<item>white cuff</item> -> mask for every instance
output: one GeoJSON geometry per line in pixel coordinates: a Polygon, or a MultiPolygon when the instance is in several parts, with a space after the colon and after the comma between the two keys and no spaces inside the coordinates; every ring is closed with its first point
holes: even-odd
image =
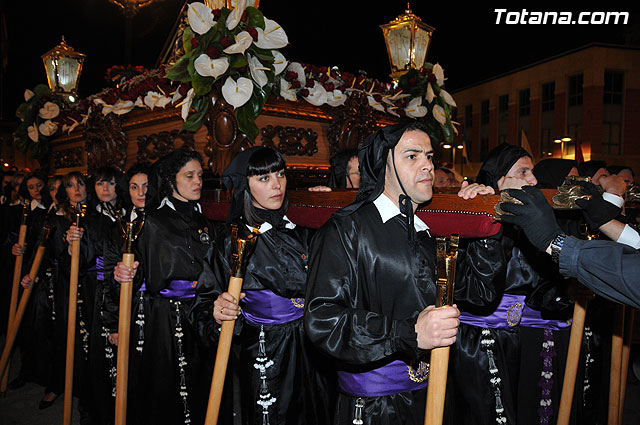
{"type": "Polygon", "coordinates": [[[616,242],[624,244],[629,246],[635,249],[640,249],[640,235],[632,228],[628,225],[625,226],[619,237],[616,242]]]}
{"type": "Polygon", "coordinates": [[[624,204],[624,199],[616,194],[604,192],[602,196],[604,200],[615,205],[621,209],[624,204]]]}

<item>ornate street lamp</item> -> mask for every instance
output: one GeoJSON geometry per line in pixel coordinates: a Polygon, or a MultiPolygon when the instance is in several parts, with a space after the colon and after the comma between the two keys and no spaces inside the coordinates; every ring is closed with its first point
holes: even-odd
{"type": "Polygon", "coordinates": [[[424,65],[431,40],[434,28],[424,22],[417,16],[413,14],[408,3],[406,12],[387,24],[380,25],[386,44],[392,72],[390,76],[395,81],[410,69],[413,68],[420,71],[424,65]]]}
{"type": "Polygon", "coordinates": [[[49,87],[52,93],[62,96],[66,100],[73,102],[77,93],[77,89],[80,75],[82,70],[83,62],[86,56],[76,51],[66,43],[64,36],[62,36],[62,42],[43,55],[42,58],[45,68],[49,87]]]}

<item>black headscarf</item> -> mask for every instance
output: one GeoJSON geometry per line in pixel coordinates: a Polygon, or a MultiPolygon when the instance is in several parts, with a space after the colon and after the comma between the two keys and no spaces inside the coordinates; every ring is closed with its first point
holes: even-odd
{"type": "Polygon", "coordinates": [[[527,156],[532,157],[524,148],[504,143],[503,143],[498,146],[489,152],[488,156],[481,168],[476,179],[477,183],[492,187],[497,189],[498,184],[498,180],[506,175],[514,164],[521,158],[527,156]]]}
{"type": "Polygon", "coordinates": [[[347,186],[346,182],[348,177],[348,163],[351,158],[358,155],[358,149],[349,149],[338,153],[330,161],[331,167],[328,184],[332,188],[346,188],[347,186]]]}
{"type": "Polygon", "coordinates": [[[538,182],[537,187],[543,189],[556,189],[563,184],[565,178],[572,168],[578,165],[577,161],[557,158],[548,158],[542,160],[535,165],[533,172],[538,182]]]}
{"type": "Polygon", "coordinates": [[[578,171],[581,176],[589,177],[593,177],[596,173],[596,172],[602,168],[606,168],[607,166],[605,161],[597,160],[593,160],[585,162],[578,165],[578,171]]]}

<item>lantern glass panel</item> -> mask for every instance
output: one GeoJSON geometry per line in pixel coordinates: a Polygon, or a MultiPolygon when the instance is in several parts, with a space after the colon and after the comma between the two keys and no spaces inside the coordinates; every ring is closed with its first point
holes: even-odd
{"type": "Polygon", "coordinates": [[[78,75],[79,66],[79,62],[76,60],[71,58],[61,57],[58,61],[58,81],[59,85],[63,90],[65,92],[72,92],[75,88],[78,75]]]}
{"type": "Polygon", "coordinates": [[[393,65],[400,70],[405,69],[410,62],[411,34],[409,26],[403,25],[390,30],[387,39],[393,65]]]}
{"type": "Polygon", "coordinates": [[[57,83],[56,82],[56,70],[55,63],[53,57],[49,57],[44,60],[45,69],[49,87],[51,91],[55,91],[57,83]]]}
{"type": "Polygon", "coordinates": [[[415,68],[419,69],[423,67],[426,59],[427,49],[429,45],[430,34],[423,29],[418,27],[415,34],[415,38],[413,56],[414,54],[413,61],[415,68]]]}

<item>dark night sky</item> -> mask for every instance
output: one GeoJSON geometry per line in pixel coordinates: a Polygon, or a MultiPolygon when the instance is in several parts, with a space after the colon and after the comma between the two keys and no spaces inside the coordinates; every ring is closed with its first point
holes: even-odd
{"type": "MultiPolygon", "coordinates": [[[[627,2],[613,1],[599,6],[600,10],[629,11],[629,25],[497,25],[494,9],[503,7],[510,11],[580,11],[589,9],[545,7],[539,2],[528,2],[528,6],[506,6],[499,3],[479,2],[471,6],[462,6],[461,2],[437,2],[421,0],[412,2],[411,7],[414,13],[436,28],[427,61],[440,63],[444,67],[450,91],[568,50],[593,42],[640,44],[640,10],[630,10],[627,2]]],[[[124,62],[124,17],[118,8],[105,0],[59,0],[44,2],[3,2],[2,10],[7,23],[9,60],[7,71],[2,76],[2,120],[13,120],[16,107],[21,103],[23,90],[47,81],[40,56],[58,43],[64,33],[69,44],[87,56],[80,82],[79,94],[86,97],[106,86],[104,75],[107,68],[124,62]]],[[[345,71],[355,72],[361,69],[383,81],[388,81],[389,66],[380,25],[388,22],[403,12],[407,2],[399,1],[378,2],[355,0],[336,2],[321,2],[262,0],[260,7],[265,16],[278,22],[287,32],[291,44],[282,50],[287,59],[322,65],[338,66],[345,71]]],[[[133,64],[153,68],[174,23],[183,0],[164,0],[146,7],[133,21],[133,64]]]]}

